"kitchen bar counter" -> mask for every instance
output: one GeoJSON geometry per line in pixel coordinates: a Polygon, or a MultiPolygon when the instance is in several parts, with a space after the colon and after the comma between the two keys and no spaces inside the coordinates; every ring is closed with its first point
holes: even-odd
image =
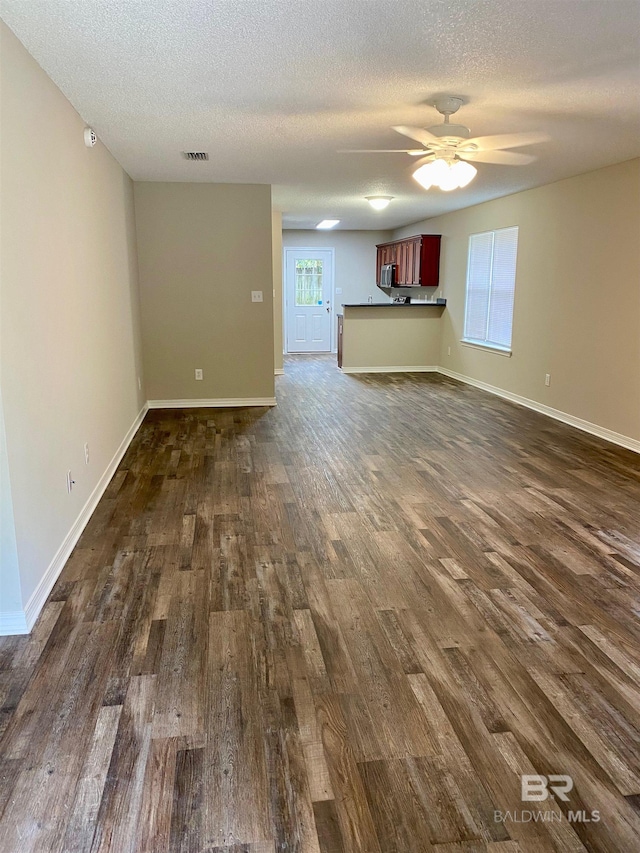
{"type": "Polygon", "coordinates": [[[343,303],[342,308],[359,308],[363,307],[368,308],[393,307],[395,308],[416,307],[441,307],[446,306],[446,300],[442,299],[443,300],[430,302],[425,301],[421,302],[419,301],[407,303],[395,303],[391,302],[379,303],[371,303],[367,302],[355,303],[343,303]]]}
{"type": "Polygon", "coordinates": [[[374,303],[344,304],[342,313],[339,317],[339,365],[345,373],[390,372],[424,372],[435,369],[440,362],[441,318],[446,309],[444,302],[432,303],[374,303]]]}

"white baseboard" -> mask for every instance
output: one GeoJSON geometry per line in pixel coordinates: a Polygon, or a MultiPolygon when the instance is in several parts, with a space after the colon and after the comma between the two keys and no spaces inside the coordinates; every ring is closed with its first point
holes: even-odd
{"type": "Polygon", "coordinates": [[[349,374],[370,373],[404,373],[408,372],[413,373],[418,372],[422,373],[427,372],[437,372],[440,368],[437,366],[384,366],[362,367],[347,367],[343,366],[341,369],[343,373],[349,374]]]}
{"type": "Polygon", "coordinates": [[[28,628],[24,610],[10,611],[0,612],[0,636],[7,636],[28,634],[30,629],[28,628]]]}
{"type": "Polygon", "coordinates": [[[175,408],[226,408],[249,407],[269,407],[277,405],[276,397],[265,397],[263,398],[225,398],[203,399],[184,399],[162,400],[152,400],[148,401],[148,407],[152,409],[175,408]]]}
{"type": "Polygon", "coordinates": [[[274,374],[277,375],[284,375],[285,372],[284,369],[280,368],[281,369],[276,368],[274,371],[274,374]]]}
{"type": "Polygon", "coordinates": [[[0,613],[0,635],[23,634],[30,632],[55,583],[78,540],[142,422],[148,410],[146,403],[132,424],[113,457],[59,548],[25,607],[24,611],[0,613]]]}
{"type": "Polygon", "coordinates": [[[530,399],[455,372],[440,366],[437,370],[444,375],[478,388],[528,408],[583,431],[630,450],[640,453],[640,441],[624,435],[530,399]]]}

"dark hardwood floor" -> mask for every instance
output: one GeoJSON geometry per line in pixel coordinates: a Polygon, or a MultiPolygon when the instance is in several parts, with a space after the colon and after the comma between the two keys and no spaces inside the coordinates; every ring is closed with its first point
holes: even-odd
{"type": "Polygon", "coordinates": [[[1,756],[0,761],[0,850],[4,853],[139,853],[281,853],[447,853],[640,850],[639,457],[484,393],[437,375],[344,376],[323,356],[289,359],[275,409],[150,411],[54,589],[31,637],[0,639],[1,756]],[[541,802],[521,801],[521,774],[571,775],[574,789],[541,802]]]}

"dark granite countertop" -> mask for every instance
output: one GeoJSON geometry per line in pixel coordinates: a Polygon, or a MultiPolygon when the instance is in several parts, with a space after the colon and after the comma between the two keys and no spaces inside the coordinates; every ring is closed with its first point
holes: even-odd
{"type": "Polygon", "coordinates": [[[387,307],[437,307],[442,307],[446,306],[446,300],[444,299],[432,302],[422,302],[398,303],[389,302],[381,303],[372,303],[366,302],[362,303],[342,303],[343,308],[350,307],[366,307],[370,308],[387,307]]]}

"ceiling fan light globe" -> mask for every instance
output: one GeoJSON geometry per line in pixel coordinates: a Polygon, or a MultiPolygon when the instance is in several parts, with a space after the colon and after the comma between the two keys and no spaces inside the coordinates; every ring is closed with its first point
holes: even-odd
{"type": "Polygon", "coordinates": [[[443,191],[448,192],[468,185],[478,172],[471,164],[457,160],[452,162],[443,158],[437,158],[431,162],[424,164],[413,175],[414,179],[426,189],[436,186],[443,191]]]}
{"type": "Polygon", "coordinates": [[[477,170],[474,166],[467,162],[461,161],[457,161],[454,165],[453,169],[455,170],[458,186],[462,188],[468,185],[473,180],[477,173],[477,170]]]}
{"type": "Polygon", "coordinates": [[[413,177],[425,190],[429,190],[433,184],[433,183],[430,177],[430,171],[424,166],[414,172],[413,177]]]}
{"type": "Polygon", "coordinates": [[[460,184],[456,172],[455,165],[447,167],[447,173],[440,178],[438,185],[441,190],[447,192],[459,188],[460,184]]]}
{"type": "Polygon", "coordinates": [[[430,189],[432,185],[439,185],[441,180],[446,177],[448,170],[447,163],[442,159],[437,159],[425,164],[416,170],[413,174],[414,179],[426,189],[430,189]]]}
{"type": "Polygon", "coordinates": [[[442,181],[446,182],[449,172],[449,164],[447,160],[443,158],[437,157],[432,164],[432,181],[437,187],[442,181]]]}

